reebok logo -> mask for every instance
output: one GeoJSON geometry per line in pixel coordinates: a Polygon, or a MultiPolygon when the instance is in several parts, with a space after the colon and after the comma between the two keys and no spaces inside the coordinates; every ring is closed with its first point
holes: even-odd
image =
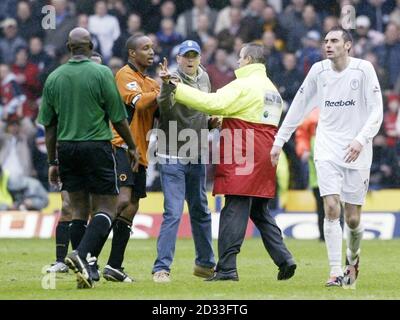
{"type": "Polygon", "coordinates": [[[325,101],[325,107],[336,107],[351,106],[355,106],[356,101],[352,99],[353,100],[345,101],[342,100],[338,101],[325,101]]]}

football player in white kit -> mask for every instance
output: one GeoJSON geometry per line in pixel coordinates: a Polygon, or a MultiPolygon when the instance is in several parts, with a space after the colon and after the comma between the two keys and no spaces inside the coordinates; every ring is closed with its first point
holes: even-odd
{"type": "Polygon", "coordinates": [[[383,115],[382,95],[375,70],[370,62],[348,56],[352,46],[352,38],[350,32],[337,26],[328,32],[325,38],[326,59],[313,65],[294,99],[283,123],[277,134],[270,154],[272,163],[276,165],[283,145],[315,106],[320,107],[320,115],[316,135],[314,156],[319,186],[325,209],[324,230],[330,269],[330,274],[326,286],[341,286],[354,288],[359,269],[360,253],[360,244],[364,230],[360,222],[361,209],[368,189],[370,169],[372,158],[372,140],[381,126],[383,115]],[[341,201],[344,202],[346,225],[344,229],[347,237],[346,264],[343,272],[342,267],[342,229],[339,222],[341,201]]]}

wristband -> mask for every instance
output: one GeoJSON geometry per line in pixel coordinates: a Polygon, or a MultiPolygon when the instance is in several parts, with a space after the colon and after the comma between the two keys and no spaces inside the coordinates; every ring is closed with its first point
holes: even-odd
{"type": "Polygon", "coordinates": [[[48,161],[48,165],[51,166],[58,166],[59,164],[58,159],[56,159],[52,161],[48,161]]]}

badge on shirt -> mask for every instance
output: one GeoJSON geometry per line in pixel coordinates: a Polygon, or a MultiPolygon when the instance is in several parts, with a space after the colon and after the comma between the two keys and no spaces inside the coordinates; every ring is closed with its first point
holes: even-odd
{"type": "Polygon", "coordinates": [[[132,81],[134,82],[131,82],[127,84],[126,85],[127,89],[131,91],[134,91],[138,90],[138,85],[136,81],[132,81]]]}
{"type": "Polygon", "coordinates": [[[358,88],[360,84],[359,80],[357,79],[352,79],[350,85],[353,90],[359,89],[358,88]]]}

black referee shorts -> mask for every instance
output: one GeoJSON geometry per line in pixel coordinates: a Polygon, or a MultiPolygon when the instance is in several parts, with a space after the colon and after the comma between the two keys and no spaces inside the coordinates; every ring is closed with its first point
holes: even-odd
{"type": "Polygon", "coordinates": [[[117,171],[119,187],[132,187],[134,195],[138,198],[144,198],[147,196],[146,191],[146,167],[142,165],[139,165],[138,172],[133,172],[131,168],[128,152],[123,148],[119,147],[115,147],[116,152],[117,166],[117,171]]]}
{"type": "Polygon", "coordinates": [[[60,141],[57,148],[59,164],[59,172],[63,190],[70,192],[84,191],[96,194],[113,195],[117,195],[119,191],[117,179],[116,165],[116,161],[113,148],[110,141],[60,141]]]}

